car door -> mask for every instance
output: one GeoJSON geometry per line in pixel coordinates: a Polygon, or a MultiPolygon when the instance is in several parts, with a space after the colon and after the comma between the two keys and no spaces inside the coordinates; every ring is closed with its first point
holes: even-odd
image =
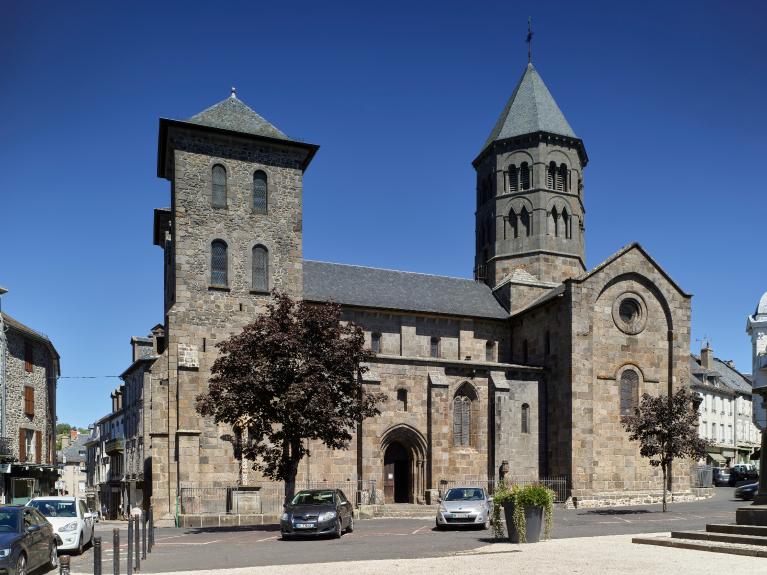
{"type": "Polygon", "coordinates": [[[83,530],[83,545],[91,540],[93,533],[93,519],[88,512],[87,508],[83,500],[79,499],[77,501],[78,513],[84,525],[83,530]]]}
{"type": "Polygon", "coordinates": [[[31,509],[24,508],[23,513],[23,521],[24,537],[27,549],[29,555],[27,559],[29,570],[33,569],[42,564],[43,558],[47,557],[47,548],[45,548],[45,536],[44,531],[37,521],[33,514],[31,509]]]}
{"type": "Polygon", "coordinates": [[[31,508],[30,510],[35,520],[40,527],[42,543],[41,547],[45,557],[40,560],[46,563],[50,555],[50,545],[55,545],[54,538],[55,540],[55,531],[51,523],[36,508],[31,508]]]}
{"type": "Polygon", "coordinates": [[[346,528],[350,523],[350,519],[352,511],[350,502],[346,498],[344,493],[339,489],[337,492],[337,507],[339,515],[342,519],[342,528],[346,528]]]}

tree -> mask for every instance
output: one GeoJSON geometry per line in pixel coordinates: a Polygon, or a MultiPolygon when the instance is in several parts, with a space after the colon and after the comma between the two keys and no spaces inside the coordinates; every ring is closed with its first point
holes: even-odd
{"type": "Polygon", "coordinates": [[[318,440],[331,449],[347,449],[354,426],[367,417],[379,415],[377,404],[385,399],[384,394],[370,394],[363,389],[360,376],[368,369],[362,364],[373,358],[372,353],[364,348],[364,334],[357,325],[340,322],[340,307],[335,304],[313,304],[293,301],[288,295],[273,292],[273,299],[266,311],[240,333],[219,344],[220,354],[212,366],[208,392],[197,396],[197,412],[233,427],[236,456],[252,461],[253,468],[274,480],[285,481],[285,500],[293,497],[298,466],[302,458],[309,454],[307,440],[318,440]]]}
{"type": "Polygon", "coordinates": [[[667,488],[667,475],[674,459],[689,457],[696,460],[705,457],[708,441],[698,436],[698,412],[694,400],[696,395],[684,386],[670,396],[652,396],[643,394],[640,404],[634,411],[633,415],[625,416],[622,420],[623,426],[630,435],[629,440],[640,442],[640,454],[650,460],[650,465],[661,467],[663,475],[663,513],[667,510],[666,492],[667,488]]]}
{"type": "Polygon", "coordinates": [[[71,425],[67,423],[60,423],[56,425],[56,433],[57,435],[61,435],[63,434],[67,435],[69,434],[71,429],[72,429],[72,425],[71,425]]]}

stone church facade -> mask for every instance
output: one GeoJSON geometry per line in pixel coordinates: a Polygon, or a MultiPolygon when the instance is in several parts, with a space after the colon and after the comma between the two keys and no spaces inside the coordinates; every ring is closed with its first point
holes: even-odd
{"type": "MultiPolygon", "coordinates": [[[[170,207],[155,210],[154,243],[165,251],[165,348],[154,363],[145,400],[151,474],[151,502],[156,518],[171,519],[180,487],[235,486],[241,473],[227,430],[197,415],[194,398],[205,389],[218,342],[238,332],[262,310],[273,288],[310,301],[340,303],[344,319],[360,325],[375,356],[363,384],[389,396],[381,415],[358,426],[348,450],[332,452],[313,444],[298,479],[315,482],[376,481],[386,502],[424,502],[441,482],[497,480],[501,469],[512,478],[568,477],[568,494],[585,505],[659,491],[660,473],[641,459],[620,426],[620,418],[644,393],[666,393],[688,382],[690,298],[637,243],[628,246],[589,272],[585,269],[585,221],[583,172],[588,160],[583,142],[573,132],[535,68],[529,64],[474,164],[477,174],[476,249],[473,280],[304,260],[302,256],[302,178],[318,147],[291,139],[233,95],[188,120],[160,120],[157,174],[171,183],[170,207]]],[[[674,468],[673,491],[690,492],[688,467],[681,463],[674,468]]],[[[244,481],[260,482],[250,470],[244,481]]]]}

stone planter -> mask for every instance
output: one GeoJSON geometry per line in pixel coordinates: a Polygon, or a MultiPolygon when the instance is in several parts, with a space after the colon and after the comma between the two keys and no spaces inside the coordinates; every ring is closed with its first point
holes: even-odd
{"type": "MultiPolygon", "coordinates": [[[[540,541],[543,519],[543,507],[537,506],[525,507],[525,521],[526,525],[525,534],[527,543],[535,543],[540,541]]],[[[506,522],[506,526],[510,542],[515,543],[520,543],[519,538],[514,525],[513,515],[514,507],[514,503],[508,503],[503,505],[504,513],[506,522]]]]}

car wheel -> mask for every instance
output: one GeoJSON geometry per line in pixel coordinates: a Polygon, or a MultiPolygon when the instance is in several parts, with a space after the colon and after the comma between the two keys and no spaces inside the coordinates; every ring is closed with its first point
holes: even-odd
{"type": "Polygon", "coordinates": [[[283,541],[287,541],[291,539],[291,535],[288,534],[284,532],[281,533],[281,538],[283,541]]]}
{"type": "Polygon", "coordinates": [[[333,535],[334,538],[340,538],[342,534],[342,523],[340,518],[339,517],[336,521],[334,530],[333,535]]]}
{"type": "Polygon", "coordinates": [[[58,560],[57,545],[55,541],[52,541],[50,545],[50,552],[48,564],[48,569],[55,569],[58,565],[59,561],[58,560]]]}
{"type": "Polygon", "coordinates": [[[84,534],[85,533],[81,532],[78,539],[78,544],[76,554],[78,555],[82,555],[84,551],[84,544],[83,537],[84,539],[84,534]]]}
{"type": "Polygon", "coordinates": [[[482,526],[482,529],[485,530],[489,530],[491,526],[491,522],[489,517],[488,517],[482,526]]]}
{"type": "Polygon", "coordinates": [[[354,518],[352,514],[349,519],[349,523],[346,530],[347,533],[352,533],[354,529],[354,518]]]}
{"type": "Polygon", "coordinates": [[[435,528],[440,531],[444,530],[444,526],[439,523],[440,522],[435,522],[435,528]]]}
{"type": "Polygon", "coordinates": [[[25,555],[22,553],[19,557],[16,564],[16,568],[15,575],[27,575],[27,564],[25,555]]]}

